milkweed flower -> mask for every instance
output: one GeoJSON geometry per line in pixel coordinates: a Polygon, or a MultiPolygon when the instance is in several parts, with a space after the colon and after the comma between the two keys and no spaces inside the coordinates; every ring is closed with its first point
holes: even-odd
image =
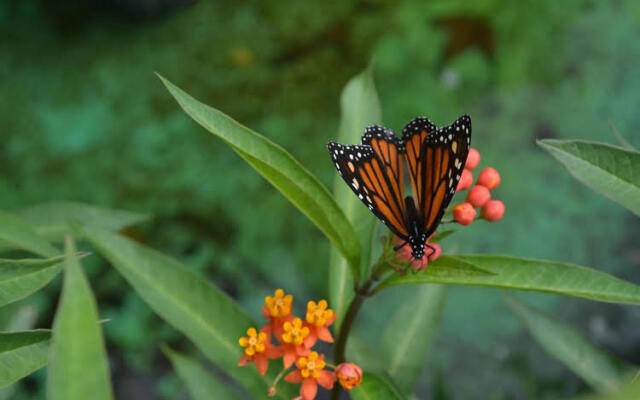
{"type": "Polygon", "coordinates": [[[271,344],[268,334],[265,332],[258,332],[255,328],[251,327],[246,331],[247,337],[241,337],[238,342],[244,349],[243,355],[237,364],[240,366],[245,366],[252,362],[254,362],[260,374],[264,375],[268,368],[268,359],[271,359],[280,357],[281,353],[279,349],[271,344]]]}
{"type": "Polygon", "coordinates": [[[346,390],[350,390],[357,386],[361,383],[362,379],[362,369],[358,365],[351,363],[343,363],[338,365],[335,371],[338,380],[341,386],[346,390]]]}
{"type": "Polygon", "coordinates": [[[327,389],[332,389],[336,378],[335,373],[323,369],[326,364],[324,360],[324,355],[320,355],[314,351],[306,357],[299,357],[296,363],[297,369],[289,373],[284,379],[288,382],[296,384],[302,383],[300,391],[300,396],[295,399],[308,400],[313,400],[317,393],[317,385],[319,384],[327,389]]]}
{"type": "Polygon", "coordinates": [[[472,187],[468,193],[467,198],[467,202],[471,204],[474,207],[482,207],[491,199],[491,195],[489,190],[486,186],[477,185],[472,187]]]}
{"type": "Polygon", "coordinates": [[[302,320],[299,318],[295,318],[291,321],[285,321],[283,325],[282,342],[283,359],[284,367],[289,368],[295,361],[298,357],[308,355],[310,351],[304,344],[305,338],[309,337],[310,331],[309,326],[303,326],[302,320]]]}
{"type": "Polygon", "coordinates": [[[476,183],[479,185],[484,186],[490,190],[492,190],[500,184],[501,180],[500,175],[496,169],[488,167],[481,171],[479,175],[476,183]]]}
{"type": "Polygon", "coordinates": [[[474,148],[470,148],[468,154],[467,159],[465,165],[465,169],[472,170],[477,167],[480,162],[481,156],[480,158],[480,154],[478,150],[474,148]]]}
{"type": "Polygon", "coordinates": [[[477,214],[476,210],[473,207],[470,203],[466,202],[455,206],[453,210],[453,215],[454,219],[457,223],[461,225],[466,226],[472,223],[477,214]]]}
{"type": "Polygon", "coordinates": [[[499,200],[491,200],[486,203],[482,209],[481,214],[484,219],[490,222],[494,222],[499,220],[503,217],[505,210],[505,206],[503,202],[499,200]]]}
{"type": "Polygon", "coordinates": [[[291,312],[293,296],[291,294],[287,294],[280,288],[274,291],[274,296],[265,296],[265,306],[262,306],[262,312],[264,317],[269,319],[269,321],[264,328],[267,334],[272,333],[282,343],[282,339],[283,327],[284,323],[293,319],[291,312]]]}
{"type": "Polygon", "coordinates": [[[410,245],[397,236],[394,235],[393,240],[398,245],[406,243],[396,251],[396,258],[402,262],[408,262],[412,270],[417,271],[423,270],[427,267],[428,263],[436,260],[442,253],[441,247],[437,244],[428,242],[433,235],[430,236],[425,243],[425,255],[420,259],[415,259],[412,254],[412,249],[410,245]],[[432,246],[433,250],[432,252],[428,246],[432,246]]]}
{"type": "Polygon", "coordinates": [[[468,169],[464,168],[462,172],[460,179],[456,188],[456,191],[461,191],[466,189],[470,187],[473,183],[473,176],[472,172],[468,169]]]}
{"type": "Polygon", "coordinates": [[[328,308],[328,304],[326,300],[322,299],[317,303],[313,301],[309,301],[307,305],[307,310],[305,318],[305,325],[309,330],[309,335],[305,338],[304,343],[305,347],[310,348],[315,344],[318,339],[331,344],[334,340],[328,328],[335,320],[337,316],[334,311],[328,308]]]}

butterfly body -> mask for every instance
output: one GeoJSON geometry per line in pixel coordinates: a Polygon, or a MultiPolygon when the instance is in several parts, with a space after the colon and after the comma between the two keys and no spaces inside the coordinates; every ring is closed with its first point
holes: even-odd
{"type": "Polygon", "coordinates": [[[367,128],[361,139],[361,145],[344,145],[330,141],[327,147],[337,169],[345,181],[362,202],[399,237],[412,247],[412,256],[419,260],[425,255],[424,247],[434,250],[426,241],[435,231],[445,210],[454,194],[466,160],[470,144],[471,121],[469,116],[463,115],[451,125],[437,129],[426,117],[416,118],[404,127],[402,139],[397,138],[391,130],[375,125],[367,128]],[[409,178],[412,195],[405,196],[405,171],[409,178]]]}

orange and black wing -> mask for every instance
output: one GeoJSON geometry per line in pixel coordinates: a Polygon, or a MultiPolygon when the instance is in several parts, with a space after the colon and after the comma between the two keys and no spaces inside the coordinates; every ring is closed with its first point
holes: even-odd
{"type": "Polygon", "coordinates": [[[406,213],[404,203],[403,170],[402,166],[403,156],[399,141],[392,132],[378,126],[371,126],[366,129],[362,139],[362,145],[344,145],[330,141],[327,147],[337,169],[344,180],[363,203],[398,236],[404,239],[408,239],[408,232],[406,226],[406,213]]]}
{"type": "Polygon", "coordinates": [[[408,169],[417,210],[419,211],[424,232],[428,236],[434,232],[454,194],[464,167],[469,150],[471,134],[471,121],[469,115],[463,115],[451,125],[438,129],[426,118],[416,118],[403,128],[403,138],[408,169]]]}

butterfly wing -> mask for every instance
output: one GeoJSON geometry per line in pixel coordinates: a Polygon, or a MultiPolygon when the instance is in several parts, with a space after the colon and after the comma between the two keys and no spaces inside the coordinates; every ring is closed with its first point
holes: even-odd
{"type": "Polygon", "coordinates": [[[438,129],[426,118],[417,118],[410,122],[403,130],[403,139],[406,150],[407,166],[416,203],[416,207],[421,215],[423,230],[428,237],[434,232],[454,194],[464,167],[469,150],[471,133],[471,121],[469,115],[463,115],[451,125],[438,129]]]}
{"type": "Polygon", "coordinates": [[[363,203],[398,236],[404,239],[408,239],[408,232],[405,223],[405,215],[402,158],[399,141],[392,132],[381,127],[373,126],[366,129],[362,139],[362,144],[349,146],[333,142],[328,142],[328,149],[338,171],[347,184],[363,203]]]}

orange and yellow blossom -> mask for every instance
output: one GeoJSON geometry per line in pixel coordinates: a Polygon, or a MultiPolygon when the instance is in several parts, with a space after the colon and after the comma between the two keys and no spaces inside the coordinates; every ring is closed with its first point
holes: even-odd
{"type": "Polygon", "coordinates": [[[246,331],[247,337],[241,337],[238,342],[244,349],[243,355],[237,364],[240,366],[244,366],[252,362],[254,362],[260,374],[264,375],[266,373],[268,366],[268,359],[277,358],[281,356],[281,351],[270,343],[268,334],[262,331],[258,333],[256,329],[252,327],[246,331]]]}
{"type": "Polygon", "coordinates": [[[300,391],[300,396],[295,399],[308,400],[313,400],[317,393],[317,385],[319,384],[327,389],[332,389],[336,378],[334,373],[323,369],[325,366],[324,355],[318,355],[316,351],[309,353],[308,357],[300,357],[296,362],[297,369],[289,373],[285,378],[286,381],[295,384],[302,383],[300,391]]]}
{"type": "Polygon", "coordinates": [[[338,380],[342,387],[347,390],[350,390],[357,386],[361,383],[362,379],[362,369],[358,365],[351,363],[343,363],[338,365],[335,371],[338,380]]]}
{"type": "Polygon", "coordinates": [[[276,338],[282,343],[283,323],[293,320],[293,316],[291,314],[292,302],[293,298],[291,294],[285,294],[282,289],[276,289],[273,296],[265,296],[265,306],[262,306],[263,317],[270,319],[263,329],[268,333],[273,333],[276,338]]]}
{"type": "Polygon", "coordinates": [[[295,361],[299,357],[308,355],[310,351],[304,344],[305,338],[309,336],[310,331],[308,327],[304,326],[300,318],[294,318],[293,320],[284,322],[283,327],[283,332],[281,336],[284,368],[289,368],[295,361]]]}
{"type": "Polygon", "coordinates": [[[325,342],[332,343],[334,340],[328,328],[335,320],[337,316],[333,310],[327,308],[328,304],[326,300],[322,299],[317,303],[313,301],[308,301],[307,308],[305,326],[309,328],[309,335],[305,338],[304,343],[306,348],[311,348],[316,342],[319,339],[325,342]]]}

